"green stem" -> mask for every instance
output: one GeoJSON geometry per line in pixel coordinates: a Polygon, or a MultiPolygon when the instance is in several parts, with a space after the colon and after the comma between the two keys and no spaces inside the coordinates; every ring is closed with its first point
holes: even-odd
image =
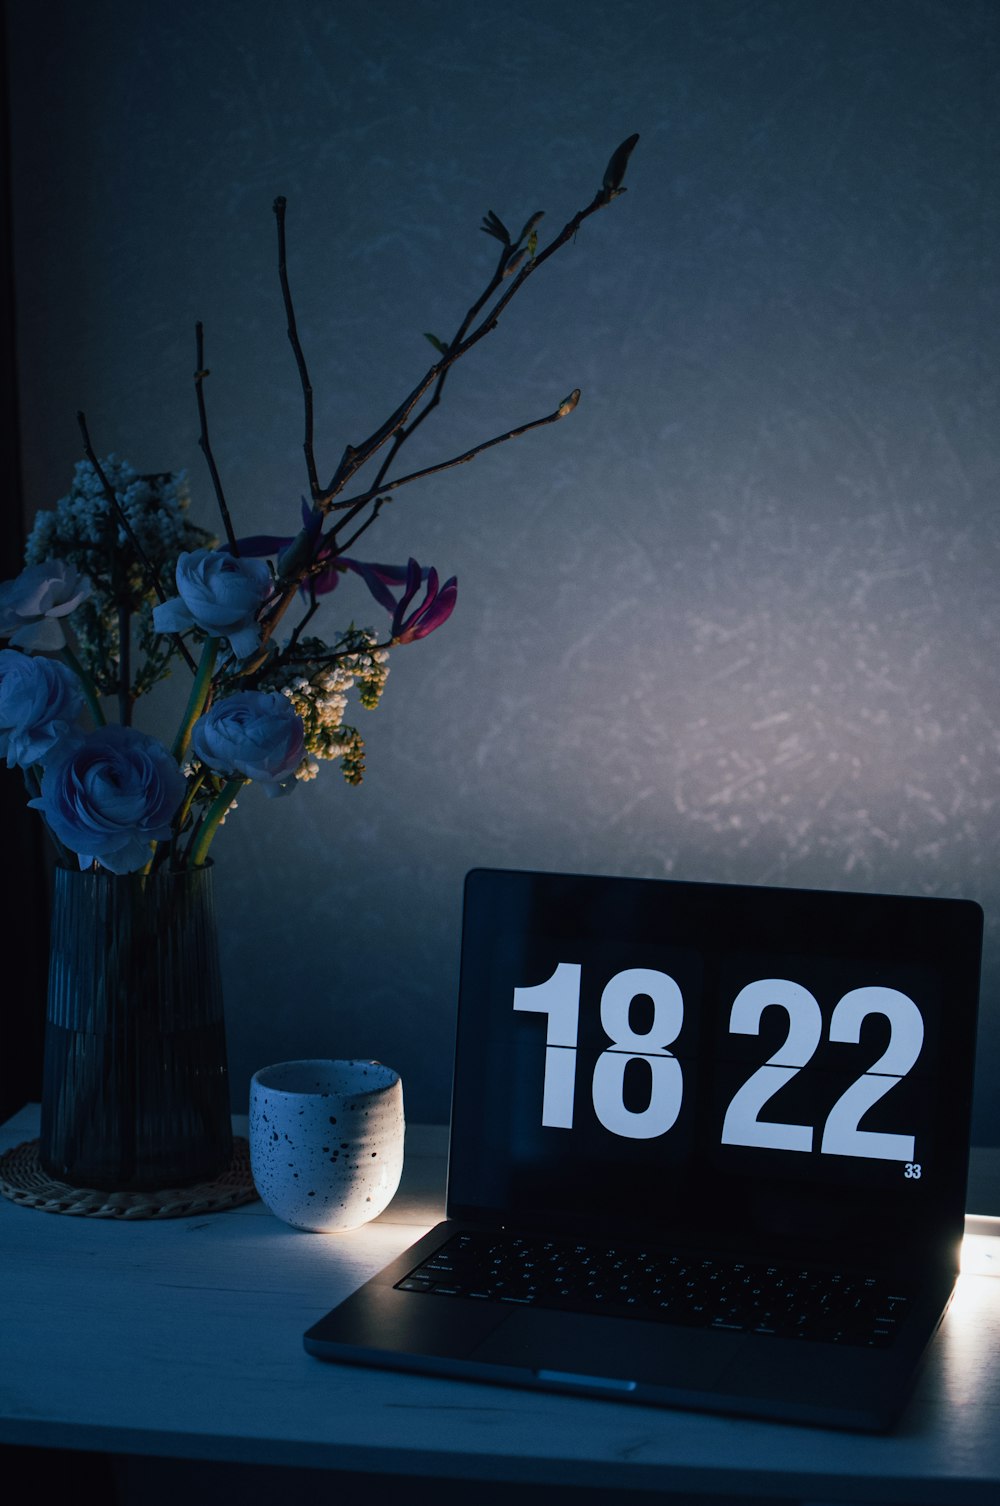
{"type": "Polygon", "coordinates": [[[207,771],[203,764],[195,775],[189,776],[187,782],[188,788],[183,801],[174,822],[174,829],[177,834],[181,834],[186,822],[195,797],[206,777],[207,771]]]}
{"type": "Polygon", "coordinates": [[[126,606],[119,606],[118,611],[119,653],[118,688],[119,712],[119,720],[122,726],[130,725],[132,716],[131,675],[130,663],[131,659],[131,615],[126,606]]]}
{"type": "Polygon", "coordinates": [[[219,825],[239,791],[248,782],[244,777],[240,776],[229,780],[209,808],[188,853],[188,866],[193,868],[203,865],[206,860],[209,847],[219,825]]]}
{"type": "Polygon", "coordinates": [[[60,656],[77,677],[79,681],[96,726],[106,726],[106,718],[100,704],[95,686],[67,642],[60,651],[60,656]]]}
{"type": "Polygon", "coordinates": [[[211,689],[211,683],[220,639],[216,637],[208,637],[205,641],[200,662],[184,716],[171,751],[180,765],[188,748],[192,727],[205,708],[211,689]]]}

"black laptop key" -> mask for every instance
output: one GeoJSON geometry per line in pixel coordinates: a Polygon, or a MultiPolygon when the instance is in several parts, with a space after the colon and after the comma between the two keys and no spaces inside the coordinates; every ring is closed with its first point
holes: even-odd
{"type": "Polygon", "coordinates": [[[633,1317],[692,1327],[770,1335],[787,1339],[885,1348],[893,1342],[907,1309],[908,1295],[877,1277],[707,1258],[687,1257],[606,1246],[495,1235],[457,1234],[396,1285],[400,1290],[540,1307],[633,1317]]]}

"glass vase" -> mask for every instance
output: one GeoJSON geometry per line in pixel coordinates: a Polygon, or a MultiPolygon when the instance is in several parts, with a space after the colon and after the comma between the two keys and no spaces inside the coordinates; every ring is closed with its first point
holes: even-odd
{"type": "Polygon", "coordinates": [[[231,1164],[232,1144],[227,1061],[211,865],[189,871],[145,876],[57,870],[52,918],[42,1104],[40,1160],[49,1175],[75,1186],[123,1191],[180,1187],[215,1178],[231,1164]]]}

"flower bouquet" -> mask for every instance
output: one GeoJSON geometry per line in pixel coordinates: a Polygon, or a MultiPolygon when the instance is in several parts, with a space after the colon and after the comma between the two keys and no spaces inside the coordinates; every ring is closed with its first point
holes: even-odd
{"type": "Polygon", "coordinates": [[[321,762],[336,759],[351,785],[364,776],[364,739],[345,719],[351,693],[368,710],[379,704],[393,650],[425,638],[447,621],[456,606],[458,584],[412,558],[404,565],[365,562],[354,551],[395,491],[572,413],[581,395],[577,389],[548,413],[421,470],[393,474],[401,448],[438,406],[451,368],[491,332],[515,295],[596,211],[618,198],[635,135],[614,152],[596,195],[541,249],[538,212],[514,236],[491,210],[480,228],[500,246],[492,275],[448,341],[428,333],[436,358],[411,391],[363,442],[346,445],[329,481],[321,481],[315,452],[312,384],[298,333],[287,268],[284,199],[275,200],[279,280],[304,402],[304,453],[308,487],[294,531],[238,537],[209,441],[203,327],[196,326],[195,390],[203,449],[221,518],[221,540],[189,519],[188,479],[182,474],[143,475],[115,456],[99,459],[80,413],[84,454],[67,497],[36,518],[22,574],[0,589],[0,752],[20,770],[55,847],[57,865],[43,1095],[42,1162],[52,1173],[78,1185],[162,1187],[204,1177],[226,1163],[230,1147],[224,1040],[208,859],[215,835],[247,783],[280,797],[316,776],[321,762]],[[180,662],[192,676],[186,706],[170,746],[133,725],[135,705],[180,662]],[[311,626],[319,606],[349,576],[358,576],[387,617],[384,629],[349,627],[319,637],[311,626]]]}

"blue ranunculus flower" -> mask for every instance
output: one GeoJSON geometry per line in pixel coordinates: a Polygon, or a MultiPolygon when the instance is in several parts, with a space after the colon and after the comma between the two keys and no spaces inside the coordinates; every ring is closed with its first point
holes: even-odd
{"type": "Polygon", "coordinates": [[[241,774],[262,784],[267,794],[276,795],[291,787],[291,781],[304,756],[304,726],[301,718],[285,696],[277,692],[243,691],[216,702],[194,725],[191,737],[191,748],[200,760],[216,771],[229,775],[241,774]]]}
{"type": "Polygon", "coordinates": [[[273,592],[273,582],[268,566],[263,560],[230,556],[227,552],[201,548],[179,554],[176,570],[177,597],[170,598],[154,608],[153,619],[156,630],[161,633],[184,632],[195,625],[212,636],[227,637],[236,658],[247,658],[261,643],[261,630],[256,618],[257,611],[273,592]]]}
{"type": "Polygon", "coordinates": [[[76,676],[61,662],[6,649],[0,651],[0,755],[6,754],[7,766],[25,767],[46,761],[56,748],[70,733],[82,710],[84,702],[76,676]]]}
{"type": "Polygon", "coordinates": [[[170,823],[184,796],[185,780],[175,760],[158,740],[129,726],[108,725],[63,743],[45,768],[40,796],[28,803],[41,811],[56,837],[78,856],[82,869],[96,859],[108,870],[119,875],[142,869],[150,858],[150,843],[170,837],[170,823]]]}

